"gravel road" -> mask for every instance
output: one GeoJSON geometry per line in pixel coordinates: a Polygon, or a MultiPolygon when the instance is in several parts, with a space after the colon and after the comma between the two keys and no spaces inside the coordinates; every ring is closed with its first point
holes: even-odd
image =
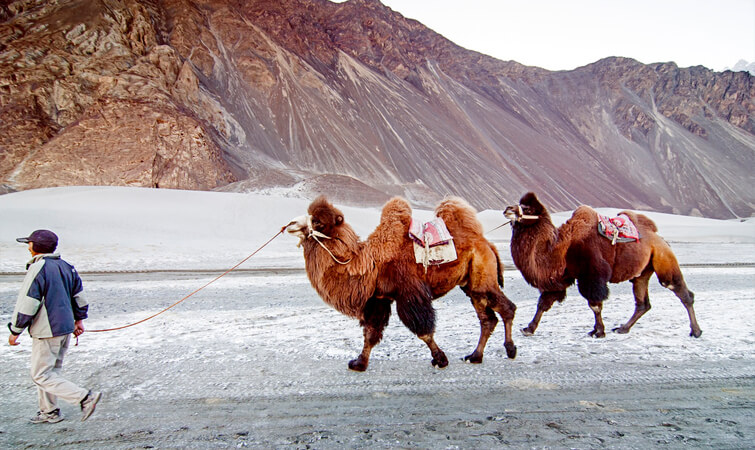
{"type": "MultiPolygon", "coordinates": [[[[27,420],[36,412],[35,390],[28,376],[30,340],[25,334],[21,346],[0,348],[0,448],[231,448],[752,448],[755,438],[755,356],[754,267],[685,267],[685,278],[696,295],[696,309],[704,336],[690,339],[687,318],[677,298],[651,282],[652,309],[627,335],[610,334],[600,341],[588,337],[593,315],[573,288],[565,302],[546,314],[535,336],[514,335],[519,352],[515,361],[505,358],[502,326],[492,336],[482,365],[468,365],[460,360],[475,347],[479,331],[477,319],[466,297],[458,289],[437,302],[437,341],[452,361],[444,371],[431,367],[428,349],[393,317],[366,373],[349,372],[345,364],[361,350],[361,331],[357,323],[328,308],[316,295],[300,270],[234,272],[172,310],[141,325],[115,332],[84,334],[65,362],[64,372],[72,380],[105,393],[93,417],[82,424],[75,406],[61,404],[65,422],[32,426],[27,420]]],[[[88,329],[106,328],[136,321],[162,309],[215,276],[212,272],[172,273],[87,274],[83,276],[91,305],[88,329]]],[[[535,311],[536,294],[515,271],[507,271],[505,293],[518,305],[516,327],[525,326],[535,311]]],[[[633,309],[630,284],[614,286],[603,311],[607,330],[625,321],[633,309]]],[[[8,321],[21,276],[0,274],[0,318],[8,321]]]]}

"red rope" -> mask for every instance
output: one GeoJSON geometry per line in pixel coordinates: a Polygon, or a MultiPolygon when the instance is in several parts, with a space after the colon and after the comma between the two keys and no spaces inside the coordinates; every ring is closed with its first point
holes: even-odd
{"type": "Polygon", "coordinates": [[[234,270],[240,266],[269,244],[276,238],[285,231],[286,227],[285,225],[281,230],[256,250],[237,264],[204,285],[200,287],[166,308],[148,317],[136,322],[122,326],[113,328],[92,330],[87,330],[84,332],[89,332],[93,333],[113,331],[128,328],[147,321],[167,311],[181,303],[234,270]]]}

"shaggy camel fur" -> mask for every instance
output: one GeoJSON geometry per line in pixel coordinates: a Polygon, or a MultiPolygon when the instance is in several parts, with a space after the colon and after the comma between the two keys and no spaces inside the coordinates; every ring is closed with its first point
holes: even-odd
{"type": "Polygon", "coordinates": [[[306,215],[296,219],[288,226],[288,231],[301,239],[307,274],[312,285],[325,302],[342,313],[359,320],[363,329],[364,345],[361,354],[347,365],[351,370],[362,371],[367,369],[372,348],[380,342],[391,313],[391,303],[395,301],[399,319],[430,348],[433,366],[442,368],[448,365],[447,357],[434,340],[435,312],[431,302],[458,286],[469,296],[480,321],[481,333],[477,347],[465,360],[472,363],[482,363],[485,346],[498,321],[495,312],[501,316],[505,327],[505,347],[509,358],[515,358],[516,348],[512,339],[512,327],[516,306],[502,293],[502,265],[495,247],[485,239],[474,209],[460,198],[446,198],[435,210],[436,215],[442,218],[452,236],[458,258],[453,262],[428,267],[426,273],[423,265],[415,262],[412,242],[408,234],[412,211],[406,200],[396,197],[385,203],[379,225],[365,241],[360,241],[353,229],[344,220],[343,213],[321,196],[312,202],[306,215]]]}
{"type": "Polygon", "coordinates": [[[610,294],[606,283],[632,282],[635,301],[635,311],[628,321],[612,331],[620,333],[628,333],[637,320],[651,308],[648,293],[648,283],[654,271],[661,285],[673,291],[687,310],[691,329],[690,336],[699,337],[702,332],[697,323],[693,307],[694,295],[687,287],[674,254],[664,239],[658,235],[656,225],[646,216],[629,211],[623,211],[636,226],[640,234],[639,241],[612,245],[612,241],[598,235],[598,212],[587,206],[580,206],[573,214],[571,218],[558,229],[553,225],[549,214],[534,193],[529,192],[521,198],[519,205],[509,206],[504,213],[512,222],[511,252],[515,264],[529,284],[539,289],[540,295],[535,316],[526,328],[521,331],[526,335],[532,335],[537,328],[543,313],[549,310],[555,301],[562,302],[566,295],[566,289],[576,281],[581,295],[586,298],[595,316],[595,327],[589,334],[595,337],[605,337],[605,332],[601,312],[603,302],[610,294]]]}

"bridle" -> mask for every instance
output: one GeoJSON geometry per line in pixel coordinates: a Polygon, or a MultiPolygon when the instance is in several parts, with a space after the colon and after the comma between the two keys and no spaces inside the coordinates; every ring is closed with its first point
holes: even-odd
{"type": "Polygon", "coordinates": [[[308,214],[307,223],[307,227],[309,232],[306,238],[313,238],[331,257],[335,262],[339,264],[344,265],[348,264],[352,260],[350,259],[344,262],[339,260],[324,244],[320,239],[334,239],[314,229],[312,225],[312,216],[308,214]]]}
{"type": "MultiPolygon", "coordinates": [[[[516,207],[517,213],[510,215],[505,216],[510,219],[510,221],[518,222],[522,220],[536,220],[540,218],[540,216],[534,215],[528,215],[523,213],[522,205],[520,203],[516,207]]],[[[506,209],[514,208],[513,205],[506,209]]]]}

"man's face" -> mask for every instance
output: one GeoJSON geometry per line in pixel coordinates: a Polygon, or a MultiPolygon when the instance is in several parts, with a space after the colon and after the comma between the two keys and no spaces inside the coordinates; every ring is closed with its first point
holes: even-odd
{"type": "Polygon", "coordinates": [[[33,243],[31,242],[28,243],[28,248],[29,252],[33,255],[34,254],[33,249],[33,243]]]}

